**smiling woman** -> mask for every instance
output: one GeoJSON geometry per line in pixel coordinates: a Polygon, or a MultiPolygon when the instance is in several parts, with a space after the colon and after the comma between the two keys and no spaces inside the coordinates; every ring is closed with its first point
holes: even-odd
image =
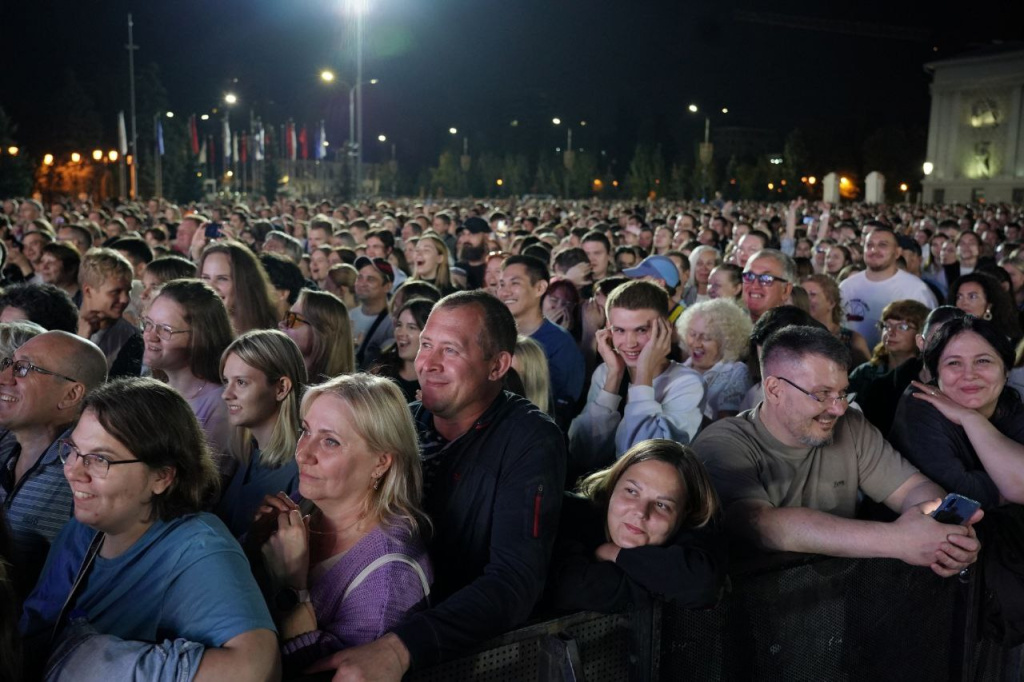
{"type": "Polygon", "coordinates": [[[240,547],[217,518],[201,511],[218,486],[217,475],[202,432],[187,402],[171,388],[153,379],[130,379],[109,383],[87,396],[82,418],[60,449],[65,474],[74,496],[74,515],[55,543],[39,582],[25,604],[21,625],[34,670],[53,652],[58,671],[89,670],[93,675],[127,672],[152,679],[173,679],[190,673],[197,679],[272,680],[279,665],[274,627],[240,547]],[[82,629],[65,618],[72,609],[88,622],[89,643],[81,645],[82,629]],[[140,667],[147,651],[152,653],[145,668],[140,667]]]}
{"type": "Polygon", "coordinates": [[[581,479],[576,494],[566,493],[552,574],[554,605],[560,609],[611,612],[643,607],[657,596],[687,608],[713,605],[725,575],[725,548],[717,523],[718,500],[706,470],[691,449],[669,440],[653,439],[638,443],[612,466],[581,479]]]}

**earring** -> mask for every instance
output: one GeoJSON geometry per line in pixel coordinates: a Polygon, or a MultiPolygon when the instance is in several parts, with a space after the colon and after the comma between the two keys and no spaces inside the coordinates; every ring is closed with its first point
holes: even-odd
{"type": "Polygon", "coordinates": [[[373,490],[378,490],[380,482],[380,477],[378,476],[373,476],[374,481],[373,486],[373,490]]]}
{"type": "Polygon", "coordinates": [[[991,321],[992,317],[991,307],[988,307],[985,312],[983,316],[982,315],[983,319],[991,321]]]}

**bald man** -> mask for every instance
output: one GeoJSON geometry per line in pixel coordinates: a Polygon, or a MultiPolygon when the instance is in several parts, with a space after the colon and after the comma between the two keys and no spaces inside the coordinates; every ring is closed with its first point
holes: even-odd
{"type": "Polygon", "coordinates": [[[71,491],[63,475],[63,466],[59,458],[59,440],[65,437],[78,418],[85,395],[106,381],[107,359],[97,346],[88,340],[63,331],[49,331],[33,338],[16,350],[13,358],[0,358],[0,426],[7,430],[0,443],[0,501],[13,541],[11,561],[17,572],[16,578],[22,598],[32,588],[40,572],[51,542],[71,516],[73,504],[71,491]]]}

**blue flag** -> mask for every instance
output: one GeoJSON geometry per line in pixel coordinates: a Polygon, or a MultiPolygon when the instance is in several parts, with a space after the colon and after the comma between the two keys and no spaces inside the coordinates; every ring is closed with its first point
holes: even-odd
{"type": "Polygon", "coordinates": [[[161,121],[158,119],[156,123],[156,130],[157,146],[159,155],[163,156],[165,152],[162,125],[161,121]]]}

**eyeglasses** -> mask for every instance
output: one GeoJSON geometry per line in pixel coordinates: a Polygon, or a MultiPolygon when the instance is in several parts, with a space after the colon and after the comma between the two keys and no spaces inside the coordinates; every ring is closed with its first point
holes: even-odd
{"type": "Polygon", "coordinates": [[[771,287],[776,281],[784,283],[789,283],[787,279],[769,274],[759,274],[747,271],[747,272],[742,273],[742,279],[744,283],[751,284],[757,280],[763,287],[771,287]]]}
{"type": "Polygon", "coordinates": [[[881,321],[876,324],[878,330],[883,333],[906,332],[912,330],[917,330],[917,326],[911,323],[905,322],[881,322],[881,321]]]}
{"type": "Polygon", "coordinates": [[[834,406],[847,407],[850,402],[854,399],[855,394],[845,392],[837,395],[833,395],[827,391],[810,392],[784,377],[778,376],[777,378],[791,386],[821,404],[828,404],[830,407],[834,406]]]}
{"type": "Polygon", "coordinates": [[[283,320],[283,326],[288,329],[293,329],[302,324],[310,324],[310,322],[299,314],[294,312],[287,312],[283,320]]]}
{"type": "Polygon", "coordinates": [[[138,459],[112,461],[102,455],[87,453],[83,454],[74,443],[67,439],[59,439],[58,444],[58,456],[63,465],[67,468],[74,460],[76,455],[81,461],[85,470],[92,476],[96,478],[106,478],[111,466],[116,465],[135,463],[139,463],[143,461],[138,459]]]}
{"type": "Polygon", "coordinates": [[[147,317],[143,317],[141,326],[144,333],[147,333],[154,329],[156,334],[161,340],[170,341],[175,334],[191,333],[192,329],[180,330],[176,330],[169,325],[156,323],[147,317]]]}
{"type": "Polygon", "coordinates": [[[55,376],[77,384],[78,380],[59,373],[54,372],[35,365],[28,361],[24,360],[16,360],[8,357],[0,360],[0,373],[6,371],[9,367],[13,367],[13,375],[18,378],[25,378],[28,374],[30,370],[41,374],[55,376]]]}

